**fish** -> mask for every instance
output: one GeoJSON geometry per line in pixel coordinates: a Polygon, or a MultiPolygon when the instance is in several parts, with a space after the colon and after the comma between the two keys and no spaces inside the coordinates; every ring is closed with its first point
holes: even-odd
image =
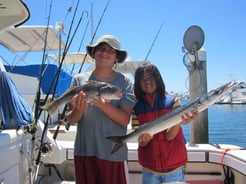
{"type": "Polygon", "coordinates": [[[120,88],[114,85],[105,82],[101,82],[90,80],[83,85],[81,86],[73,86],[68,89],[63,93],[61,97],[42,106],[39,107],[42,109],[48,111],[49,115],[53,115],[58,109],[61,106],[69,103],[75,95],[82,91],[86,94],[86,97],[88,101],[92,98],[99,96],[105,100],[118,100],[122,98],[123,94],[120,88]]]}
{"type": "Polygon", "coordinates": [[[200,113],[201,112],[205,110],[210,106],[214,104],[221,98],[227,94],[231,91],[238,85],[238,82],[234,81],[227,83],[215,89],[210,91],[209,93],[205,94],[200,97],[198,97],[195,99],[186,104],[176,108],[170,112],[155,119],[149,122],[139,126],[140,127],[124,136],[109,136],[105,138],[107,139],[115,143],[115,144],[111,152],[111,154],[115,152],[121,148],[125,143],[130,142],[134,142],[138,141],[138,138],[141,133],[145,131],[153,135],[165,130],[180,123],[182,119],[181,120],[181,115],[182,115],[187,112],[187,113],[191,114],[191,113],[196,111],[200,113]]]}

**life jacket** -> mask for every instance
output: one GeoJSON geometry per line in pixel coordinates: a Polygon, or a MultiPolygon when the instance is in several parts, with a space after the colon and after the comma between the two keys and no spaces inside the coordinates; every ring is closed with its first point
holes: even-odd
{"type": "MultiPolygon", "coordinates": [[[[187,152],[183,132],[181,126],[178,133],[174,139],[168,141],[165,136],[166,130],[165,130],[154,135],[151,141],[147,145],[143,147],[139,146],[138,150],[138,154],[139,162],[142,166],[148,169],[159,172],[163,172],[171,170],[184,165],[187,161],[187,152]]],[[[148,122],[153,120],[162,115],[166,114],[171,111],[172,111],[177,102],[180,103],[174,95],[168,95],[162,96],[157,93],[155,97],[153,102],[150,102],[145,96],[142,100],[137,103],[134,109],[140,124],[148,123],[148,122]]]]}

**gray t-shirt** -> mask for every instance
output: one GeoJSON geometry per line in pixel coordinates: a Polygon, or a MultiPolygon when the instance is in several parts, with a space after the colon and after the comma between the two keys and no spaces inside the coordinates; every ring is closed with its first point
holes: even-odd
{"type": "MultiPolygon", "coordinates": [[[[80,121],[77,126],[77,133],[75,142],[75,146],[74,155],[85,156],[95,156],[101,159],[113,161],[120,161],[127,160],[127,146],[125,145],[116,152],[112,154],[110,154],[115,144],[111,141],[106,139],[105,137],[110,136],[121,136],[125,135],[127,131],[127,127],[122,126],[115,122],[110,118],[102,111],[98,108],[92,105],[88,104],[88,107],[80,121]]],[[[117,107],[124,106],[132,107],[133,108],[136,102],[135,96],[133,90],[133,85],[129,78],[119,72],[117,76],[110,84],[117,86],[121,89],[124,94],[122,99],[118,100],[112,100],[111,103],[112,105],[117,107]]],[[[92,80],[97,80],[94,75],[86,76],[82,74],[78,74],[74,76],[73,83],[74,86],[83,85],[85,81],[92,80]]]]}

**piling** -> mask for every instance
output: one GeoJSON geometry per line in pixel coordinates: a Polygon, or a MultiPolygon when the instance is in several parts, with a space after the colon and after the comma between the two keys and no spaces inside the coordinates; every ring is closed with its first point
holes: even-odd
{"type": "MultiPolygon", "coordinates": [[[[191,69],[189,73],[189,91],[190,99],[191,101],[203,95],[207,94],[207,82],[206,61],[206,52],[204,48],[203,47],[194,55],[192,55],[188,58],[190,58],[190,67],[191,69]]],[[[191,123],[190,126],[190,141],[192,144],[207,143],[208,143],[209,138],[208,137],[208,110],[204,110],[204,111],[200,113],[198,119],[191,123]]]]}

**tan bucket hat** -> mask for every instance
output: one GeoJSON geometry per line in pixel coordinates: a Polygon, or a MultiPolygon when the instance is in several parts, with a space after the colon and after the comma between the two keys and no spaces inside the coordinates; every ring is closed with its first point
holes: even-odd
{"type": "Polygon", "coordinates": [[[105,43],[109,45],[117,51],[118,61],[120,63],[124,61],[126,59],[127,55],[127,51],[119,49],[121,48],[119,40],[115,37],[111,35],[102,35],[104,36],[100,37],[96,43],[92,45],[89,45],[85,48],[87,49],[87,53],[93,58],[93,55],[95,51],[95,48],[102,43],[105,43]]]}

